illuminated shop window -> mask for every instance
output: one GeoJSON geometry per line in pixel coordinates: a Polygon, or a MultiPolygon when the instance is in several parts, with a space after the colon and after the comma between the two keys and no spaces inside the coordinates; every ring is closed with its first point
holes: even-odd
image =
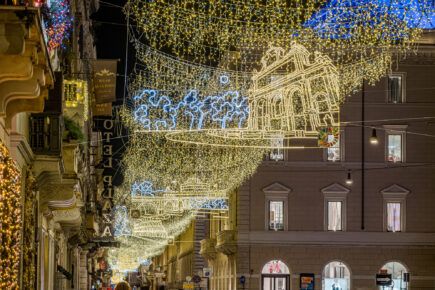
{"type": "Polygon", "coordinates": [[[284,202],[282,201],[269,201],[269,230],[281,231],[284,230],[284,202]]]}
{"type": "Polygon", "coordinates": [[[322,283],[322,290],[350,290],[350,272],[348,268],[344,263],[337,261],[333,261],[326,265],[323,272],[322,283]]]}
{"type": "Polygon", "coordinates": [[[381,290],[395,290],[410,289],[409,286],[409,279],[406,279],[406,275],[407,277],[409,272],[404,265],[398,262],[388,262],[390,263],[387,263],[380,269],[379,273],[391,274],[392,276],[392,285],[390,286],[385,286],[383,289],[381,285],[378,289],[381,290]]]}

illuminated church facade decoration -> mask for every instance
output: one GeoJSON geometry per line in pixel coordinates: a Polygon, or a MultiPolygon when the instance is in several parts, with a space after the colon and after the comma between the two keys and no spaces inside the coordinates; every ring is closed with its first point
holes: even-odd
{"type": "Polygon", "coordinates": [[[288,137],[316,137],[321,128],[339,125],[339,109],[340,101],[339,78],[337,70],[330,58],[317,52],[312,54],[302,45],[295,43],[287,53],[283,48],[271,47],[261,59],[262,66],[261,70],[255,72],[252,79],[253,83],[249,98],[249,106],[250,114],[248,124],[249,130],[283,134],[288,137]]]}

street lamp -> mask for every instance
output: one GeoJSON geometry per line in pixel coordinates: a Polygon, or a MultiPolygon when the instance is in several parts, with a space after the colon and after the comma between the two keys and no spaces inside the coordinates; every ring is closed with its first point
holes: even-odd
{"type": "Polygon", "coordinates": [[[376,145],[380,142],[379,141],[377,137],[377,133],[375,128],[373,128],[371,138],[370,136],[369,140],[372,145],[376,145]]]}
{"type": "Polygon", "coordinates": [[[353,183],[353,181],[351,175],[351,171],[349,170],[347,174],[347,177],[345,183],[348,185],[352,185],[353,183]]]}

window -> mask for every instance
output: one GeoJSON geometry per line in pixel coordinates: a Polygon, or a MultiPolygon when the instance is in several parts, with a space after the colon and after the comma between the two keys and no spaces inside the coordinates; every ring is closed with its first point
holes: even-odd
{"type": "MultiPolygon", "coordinates": [[[[337,142],[332,146],[328,148],[327,149],[327,160],[330,161],[334,162],[339,161],[341,160],[340,143],[340,137],[337,142]]],[[[328,135],[328,142],[333,142],[334,138],[334,136],[332,135],[328,135]]]]}
{"type": "Polygon", "coordinates": [[[284,217],[283,213],[284,209],[284,202],[282,201],[269,201],[269,230],[281,231],[284,230],[284,217]]]}
{"type": "Polygon", "coordinates": [[[403,136],[402,134],[398,134],[390,133],[392,134],[387,134],[388,139],[387,141],[388,151],[388,155],[387,160],[390,162],[402,162],[403,158],[402,151],[402,142],[403,136]]]}
{"type": "Polygon", "coordinates": [[[333,132],[328,134],[324,137],[320,137],[325,139],[318,144],[322,147],[327,147],[325,150],[325,155],[327,155],[323,159],[329,162],[336,162],[343,161],[344,159],[344,129],[338,130],[337,128],[337,130],[333,132]]]}
{"type": "Polygon", "coordinates": [[[277,182],[275,182],[264,188],[262,190],[265,194],[265,209],[264,213],[265,227],[264,229],[268,231],[284,231],[288,230],[288,196],[291,191],[291,189],[277,182]]]}
{"type": "Polygon", "coordinates": [[[335,183],[322,189],[321,191],[324,195],[324,231],[346,231],[346,203],[347,195],[350,191],[349,189],[337,183],[335,183]]]}
{"type": "Polygon", "coordinates": [[[322,279],[322,289],[327,290],[333,289],[334,290],[350,290],[350,272],[348,267],[344,263],[337,261],[333,261],[326,265],[323,272],[322,279]]]}
{"type": "Polygon", "coordinates": [[[406,139],[405,137],[407,125],[384,125],[385,131],[386,157],[386,161],[392,163],[405,162],[406,152],[406,139]]]}
{"type": "Polygon", "coordinates": [[[342,202],[340,201],[328,201],[328,231],[342,231],[343,227],[342,226],[342,202]]]}
{"type": "Polygon", "coordinates": [[[390,75],[388,78],[388,103],[394,103],[392,104],[403,103],[405,100],[405,74],[403,73],[397,73],[390,75]]]}
{"type": "Polygon", "coordinates": [[[381,191],[383,196],[384,204],[384,231],[391,232],[401,232],[405,231],[406,211],[406,197],[410,191],[396,184],[394,184],[381,191]]]}
{"type": "Polygon", "coordinates": [[[401,230],[401,203],[399,202],[387,202],[387,231],[392,232],[400,232],[401,230]]]}

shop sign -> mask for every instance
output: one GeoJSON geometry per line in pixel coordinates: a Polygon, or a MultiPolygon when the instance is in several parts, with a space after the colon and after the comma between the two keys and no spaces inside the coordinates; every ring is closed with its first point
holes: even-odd
{"type": "Polygon", "coordinates": [[[300,289],[303,290],[314,290],[315,279],[315,275],[312,273],[301,273],[300,276],[300,289]]]}
{"type": "Polygon", "coordinates": [[[96,104],[110,103],[116,100],[116,82],[117,64],[117,60],[96,60],[93,64],[93,79],[95,96],[96,104]]]}
{"type": "Polygon", "coordinates": [[[194,289],[194,283],[192,282],[183,282],[183,289],[194,289]]]}
{"type": "Polygon", "coordinates": [[[201,281],[201,277],[199,275],[195,275],[192,277],[192,281],[195,283],[200,283],[201,281]]]}
{"type": "Polygon", "coordinates": [[[376,274],[376,285],[379,286],[391,286],[392,284],[392,275],[390,274],[376,274]]]}
{"type": "Polygon", "coordinates": [[[212,273],[212,269],[210,268],[203,268],[203,277],[211,277],[212,273]]]}
{"type": "Polygon", "coordinates": [[[100,238],[113,238],[113,218],[112,214],[113,202],[114,191],[113,182],[113,147],[112,140],[114,133],[114,120],[109,119],[102,120],[102,125],[98,128],[102,135],[102,160],[103,174],[102,178],[103,184],[103,190],[100,197],[101,202],[102,222],[102,229],[100,233],[100,238]]]}

